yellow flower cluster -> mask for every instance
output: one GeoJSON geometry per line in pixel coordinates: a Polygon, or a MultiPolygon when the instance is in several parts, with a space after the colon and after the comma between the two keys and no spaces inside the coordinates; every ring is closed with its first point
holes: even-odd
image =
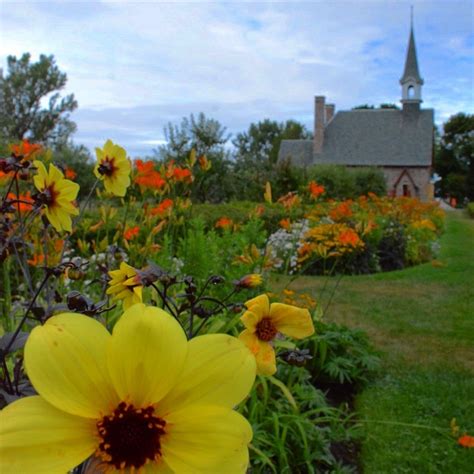
{"type": "Polygon", "coordinates": [[[310,229],[305,235],[303,242],[298,251],[298,259],[300,264],[313,256],[317,256],[324,259],[332,257],[339,257],[345,254],[355,251],[364,247],[364,243],[360,238],[356,231],[350,227],[344,224],[320,224],[310,229]]]}

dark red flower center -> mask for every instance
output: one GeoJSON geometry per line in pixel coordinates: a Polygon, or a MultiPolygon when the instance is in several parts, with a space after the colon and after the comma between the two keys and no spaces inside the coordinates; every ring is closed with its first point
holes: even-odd
{"type": "Polygon", "coordinates": [[[37,196],[37,199],[40,203],[49,207],[53,207],[56,204],[59,193],[55,188],[55,186],[53,182],[52,184],[47,187],[40,192],[37,196]]]}
{"type": "Polygon", "coordinates": [[[273,339],[276,335],[278,331],[274,325],[270,317],[265,317],[256,325],[256,335],[260,340],[265,341],[269,341],[273,339]]]}
{"type": "Polygon", "coordinates": [[[138,469],[148,462],[156,460],[161,456],[161,446],[160,439],[165,433],[166,422],[162,419],[155,415],[153,406],[137,409],[134,406],[121,402],[111,415],[103,417],[97,424],[98,433],[101,439],[96,455],[101,458],[104,463],[113,466],[118,470],[133,468],[138,469]]]}
{"type": "Polygon", "coordinates": [[[104,175],[109,177],[113,175],[117,168],[115,165],[115,157],[109,158],[107,155],[104,160],[102,160],[98,168],[98,170],[99,174],[104,175]]]}

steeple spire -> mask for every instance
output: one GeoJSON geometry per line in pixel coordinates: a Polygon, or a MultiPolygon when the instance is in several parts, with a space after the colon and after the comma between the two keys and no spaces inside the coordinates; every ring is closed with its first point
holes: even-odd
{"type": "MultiPolygon", "coordinates": [[[[406,58],[404,72],[402,77],[400,80],[401,84],[411,78],[420,84],[423,84],[423,80],[420,76],[416,51],[413,28],[413,24],[411,24],[410,32],[409,41],[406,58]]],[[[411,22],[413,22],[413,18],[411,18],[411,22]]]]}
{"type": "Polygon", "coordinates": [[[400,84],[402,85],[402,103],[421,103],[421,87],[424,83],[424,82],[420,75],[419,70],[416,49],[414,36],[413,19],[413,7],[411,7],[410,24],[410,32],[404,70],[403,75],[400,80],[400,84]]]}

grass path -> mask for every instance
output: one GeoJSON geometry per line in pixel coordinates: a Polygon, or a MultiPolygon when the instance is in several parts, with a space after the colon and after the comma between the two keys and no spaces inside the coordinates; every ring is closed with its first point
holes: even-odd
{"type": "MultiPolygon", "coordinates": [[[[455,417],[461,431],[474,435],[474,222],[455,212],[448,215],[446,231],[441,240],[441,253],[438,261],[400,271],[376,275],[342,278],[325,317],[330,320],[366,330],[374,343],[383,354],[383,367],[378,377],[358,398],[357,405],[361,419],[372,420],[366,423],[366,435],[362,449],[362,465],[366,474],[399,473],[423,473],[474,474],[474,449],[460,448],[450,435],[450,420],[455,417]]],[[[321,296],[325,278],[305,276],[292,283],[291,288],[299,291],[310,292],[323,301],[329,299],[328,290],[321,296]]]]}

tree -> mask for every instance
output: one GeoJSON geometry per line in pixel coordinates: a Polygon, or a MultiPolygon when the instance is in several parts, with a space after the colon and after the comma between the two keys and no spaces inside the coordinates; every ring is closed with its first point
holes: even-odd
{"type": "Polygon", "coordinates": [[[307,130],[304,125],[293,120],[289,120],[283,123],[266,119],[255,124],[251,124],[247,132],[239,133],[233,143],[236,148],[237,159],[271,165],[277,163],[280,144],[283,139],[306,139],[311,138],[311,134],[307,130]]]}
{"type": "Polygon", "coordinates": [[[65,87],[67,80],[67,75],[60,71],[53,56],[40,55],[39,61],[35,63],[30,62],[31,57],[30,53],[25,53],[18,59],[14,56],[7,56],[7,77],[0,77],[0,135],[3,141],[28,139],[50,145],[66,143],[76,128],[76,124],[69,119],[69,113],[76,109],[78,104],[73,94],[61,98],[59,91],[65,87]],[[44,100],[48,100],[48,107],[43,107],[44,100]]]}
{"type": "Polygon", "coordinates": [[[460,202],[466,198],[474,202],[474,114],[459,113],[450,117],[443,127],[443,134],[436,149],[435,158],[435,171],[442,179],[439,184],[439,190],[443,196],[448,195],[455,198],[460,202]]]}
{"type": "Polygon", "coordinates": [[[224,146],[231,136],[226,133],[226,127],[222,126],[217,120],[208,118],[201,111],[196,119],[192,113],[189,119],[184,117],[179,125],[174,125],[169,122],[164,129],[164,133],[167,143],[158,148],[155,153],[161,160],[174,159],[178,163],[187,158],[192,148],[194,148],[198,156],[224,153],[224,146]]]}
{"type": "Polygon", "coordinates": [[[198,157],[204,155],[211,161],[211,168],[206,171],[201,170],[196,166],[194,170],[194,180],[191,187],[191,195],[194,201],[209,202],[220,202],[228,199],[232,192],[231,163],[229,159],[229,152],[225,146],[230,137],[226,130],[217,120],[206,117],[204,113],[198,113],[197,119],[192,113],[189,119],[184,117],[179,125],[168,123],[164,130],[165,139],[167,143],[154,151],[158,158],[163,161],[173,160],[178,164],[183,164],[190,154],[191,150],[195,149],[198,157]]]}
{"type": "MultiPolygon", "coordinates": [[[[400,108],[397,104],[391,103],[381,103],[379,106],[380,109],[392,109],[399,110],[400,108]]],[[[369,110],[376,109],[375,105],[363,104],[353,107],[352,110],[369,109],[369,110]]]]}

